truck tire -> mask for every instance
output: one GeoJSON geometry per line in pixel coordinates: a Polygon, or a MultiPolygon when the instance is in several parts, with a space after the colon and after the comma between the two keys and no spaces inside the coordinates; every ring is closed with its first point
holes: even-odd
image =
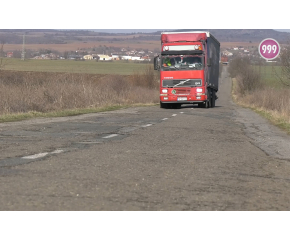
{"type": "Polygon", "coordinates": [[[211,106],[211,97],[212,93],[211,95],[211,89],[208,88],[207,91],[207,99],[204,105],[205,105],[204,108],[210,108],[211,106]]]}
{"type": "Polygon", "coordinates": [[[207,100],[205,103],[205,108],[210,108],[211,107],[210,104],[210,100],[207,100]]]}
{"type": "Polygon", "coordinates": [[[198,103],[198,107],[201,108],[209,108],[209,102],[207,99],[206,101],[202,103],[198,103]]]}

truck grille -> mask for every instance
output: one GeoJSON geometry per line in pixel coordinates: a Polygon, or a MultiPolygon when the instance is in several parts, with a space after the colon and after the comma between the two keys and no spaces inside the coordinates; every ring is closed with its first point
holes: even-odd
{"type": "Polygon", "coordinates": [[[186,95],[189,95],[190,93],[190,89],[176,89],[176,95],[184,95],[182,94],[186,95]]]}
{"type": "Polygon", "coordinates": [[[201,86],[202,80],[200,79],[189,79],[191,80],[185,79],[175,79],[173,80],[163,80],[162,83],[162,87],[194,87],[201,86]]]}

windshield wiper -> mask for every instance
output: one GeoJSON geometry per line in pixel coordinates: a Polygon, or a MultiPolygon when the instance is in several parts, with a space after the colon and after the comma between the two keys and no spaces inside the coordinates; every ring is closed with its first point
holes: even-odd
{"type": "Polygon", "coordinates": [[[186,82],[190,81],[192,79],[188,79],[183,81],[182,81],[179,83],[173,86],[174,87],[178,86],[179,85],[184,84],[186,82]]]}

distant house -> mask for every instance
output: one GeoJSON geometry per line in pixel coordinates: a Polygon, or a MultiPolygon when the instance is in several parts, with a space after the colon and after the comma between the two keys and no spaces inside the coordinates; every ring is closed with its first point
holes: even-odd
{"type": "Polygon", "coordinates": [[[82,59],[89,60],[93,60],[93,56],[91,55],[86,55],[82,57],[84,58],[82,59]]]}
{"type": "Polygon", "coordinates": [[[133,61],[140,60],[138,61],[142,60],[144,60],[140,58],[142,57],[132,56],[131,60],[133,61]]]}
{"type": "Polygon", "coordinates": [[[115,60],[119,60],[119,55],[115,54],[112,54],[112,59],[115,60]]]}
{"type": "Polygon", "coordinates": [[[108,55],[97,55],[99,56],[99,60],[102,61],[108,61],[112,60],[112,57],[108,55]]]}
{"type": "Polygon", "coordinates": [[[127,56],[129,55],[125,56],[122,56],[122,59],[125,60],[132,60],[132,56],[127,56]]]}
{"type": "Polygon", "coordinates": [[[238,48],[236,47],[234,47],[233,50],[238,50],[238,48]]]}

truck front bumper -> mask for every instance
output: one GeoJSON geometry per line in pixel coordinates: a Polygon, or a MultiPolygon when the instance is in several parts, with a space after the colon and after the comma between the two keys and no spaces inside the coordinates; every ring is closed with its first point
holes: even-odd
{"type": "Polygon", "coordinates": [[[207,96],[205,95],[194,96],[190,95],[185,96],[183,95],[168,95],[166,96],[160,96],[160,102],[165,103],[196,103],[205,102],[207,100],[207,96]]]}

